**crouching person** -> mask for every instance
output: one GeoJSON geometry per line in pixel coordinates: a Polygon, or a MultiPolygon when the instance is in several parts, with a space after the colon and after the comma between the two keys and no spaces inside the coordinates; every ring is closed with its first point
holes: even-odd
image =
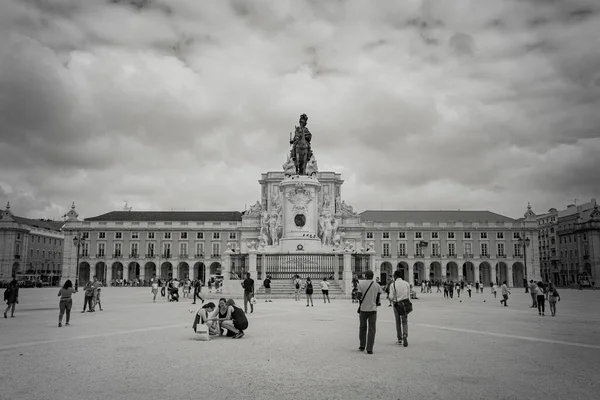
{"type": "Polygon", "coordinates": [[[209,315],[213,313],[215,309],[215,303],[209,302],[202,307],[197,313],[193,325],[193,329],[196,333],[198,325],[205,325],[208,327],[208,331],[209,335],[219,335],[219,325],[217,321],[210,319],[209,315]]]}
{"type": "Polygon", "coordinates": [[[244,332],[248,327],[248,321],[245,312],[240,307],[236,305],[233,299],[229,299],[226,303],[228,308],[232,311],[227,315],[231,318],[222,321],[220,326],[236,334],[232,338],[237,339],[244,337],[244,332]]]}

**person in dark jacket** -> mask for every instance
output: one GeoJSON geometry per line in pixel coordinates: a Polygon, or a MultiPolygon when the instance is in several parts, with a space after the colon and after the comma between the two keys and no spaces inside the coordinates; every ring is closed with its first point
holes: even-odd
{"type": "Polygon", "coordinates": [[[7,314],[10,309],[11,311],[11,318],[14,318],[15,307],[18,302],[18,292],[19,290],[17,281],[13,279],[10,283],[8,287],[4,293],[4,299],[7,303],[7,307],[4,313],[4,318],[7,318],[7,314]]]}

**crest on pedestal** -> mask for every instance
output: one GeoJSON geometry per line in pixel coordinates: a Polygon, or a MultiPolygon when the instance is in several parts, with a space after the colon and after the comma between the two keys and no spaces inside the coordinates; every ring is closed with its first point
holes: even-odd
{"type": "Polygon", "coordinates": [[[292,205],[292,213],[302,213],[306,214],[308,211],[308,205],[313,199],[312,194],[301,186],[297,185],[296,189],[292,192],[288,193],[288,199],[292,205]]]}

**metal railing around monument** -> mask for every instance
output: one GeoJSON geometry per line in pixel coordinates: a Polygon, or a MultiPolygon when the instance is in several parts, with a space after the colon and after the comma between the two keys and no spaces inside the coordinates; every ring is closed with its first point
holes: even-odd
{"type": "Polygon", "coordinates": [[[266,274],[271,276],[273,280],[291,280],[297,274],[302,278],[311,277],[312,280],[333,279],[335,272],[339,262],[337,255],[331,254],[270,254],[262,255],[261,268],[266,274]]]}

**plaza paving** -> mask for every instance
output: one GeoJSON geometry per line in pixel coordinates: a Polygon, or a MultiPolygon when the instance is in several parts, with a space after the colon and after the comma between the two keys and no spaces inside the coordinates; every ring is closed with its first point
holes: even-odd
{"type": "Polygon", "coordinates": [[[420,294],[410,318],[409,348],[396,346],[392,309],[385,302],[378,315],[377,336],[373,355],[358,352],[356,305],[349,300],[337,300],[325,305],[315,294],[315,306],[307,308],[305,301],[275,300],[271,304],[260,301],[249,318],[249,328],[244,339],[215,338],[209,342],[195,341],[191,327],[190,300],[170,304],[163,298],[152,304],[149,288],[104,288],[102,298],[104,311],[81,314],[82,293],[75,295],[71,327],[57,328],[58,303],[57,288],[22,289],[15,319],[0,319],[0,399],[161,399],[170,397],[180,399],[358,399],[375,398],[398,399],[536,399],[544,398],[587,399],[600,398],[600,342],[600,291],[562,290],[557,317],[540,317],[530,307],[530,296],[515,288],[506,309],[489,292],[445,301],[440,294],[420,294]]]}

